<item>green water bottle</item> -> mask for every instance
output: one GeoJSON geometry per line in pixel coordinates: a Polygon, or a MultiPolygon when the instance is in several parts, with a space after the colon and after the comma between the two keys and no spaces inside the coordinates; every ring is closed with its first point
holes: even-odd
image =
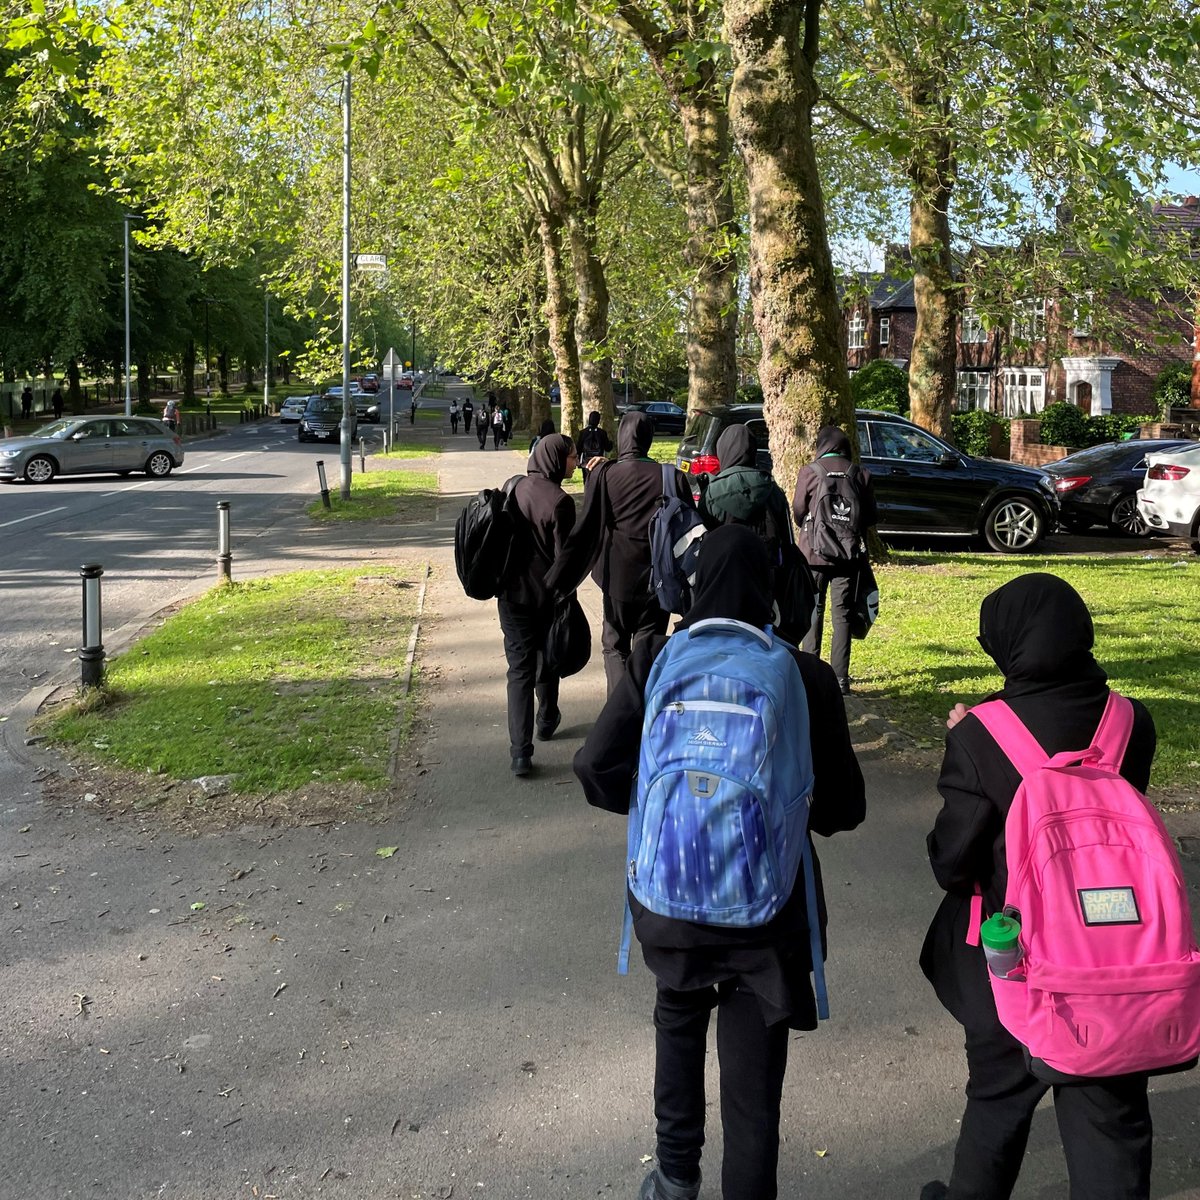
{"type": "Polygon", "coordinates": [[[980,939],[989,968],[995,976],[1005,979],[1018,967],[1023,957],[1023,949],[1020,944],[1021,927],[1018,914],[1013,909],[994,914],[980,925],[980,939]]]}

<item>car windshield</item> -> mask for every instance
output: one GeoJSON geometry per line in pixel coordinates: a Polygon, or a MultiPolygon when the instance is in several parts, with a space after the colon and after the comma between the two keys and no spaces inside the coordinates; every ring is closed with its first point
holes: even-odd
{"type": "Polygon", "coordinates": [[[1105,444],[1080,451],[1070,456],[1066,461],[1073,466],[1090,467],[1105,465],[1114,459],[1118,459],[1126,456],[1137,457],[1138,453],[1136,446],[1132,447],[1127,444],[1119,444],[1115,446],[1110,444],[1105,444]]]}
{"type": "Polygon", "coordinates": [[[40,427],[27,436],[35,438],[52,438],[61,440],[67,437],[78,425],[77,421],[69,421],[59,420],[40,427]]]}
{"type": "Polygon", "coordinates": [[[684,434],[684,442],[690,446],[698,448],[704,448],[711,433],[715,444],[715,436],[720,430],[721,424],[720,419],[717,415],[710,412],[701,410],[692,414],[687,421],[684,434]]]}
{"type": "Polygon", "coordinates": [[[316,414],[323,414],[340,413],[343,409],[339,398],[316,398],[309,401],[306,412],[316,414]]]}

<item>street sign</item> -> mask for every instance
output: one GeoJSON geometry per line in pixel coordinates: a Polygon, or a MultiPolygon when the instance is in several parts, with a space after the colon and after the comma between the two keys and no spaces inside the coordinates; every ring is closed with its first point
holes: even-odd
{"type": "Polygon", "coordinates": [[[382,363],[382,371],[389,380],[395,380],[402,370],[401,360],[394,349],[390,347],[382,363]]]}
{"type": "Polygon", "coordinates": [[[381,271],[386,270],[387,264],[386,255],[380,254],[360,253],[355,255],[355,265],[358,270],[381,271]]]}

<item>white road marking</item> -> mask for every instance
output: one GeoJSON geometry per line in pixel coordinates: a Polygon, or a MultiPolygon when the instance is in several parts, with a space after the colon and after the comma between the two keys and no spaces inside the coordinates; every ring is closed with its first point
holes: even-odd
{"type": "Polygon", "coordinates": [[[180,474],[193,473],[205,469],[205,465],[199,465],[185,470],[181,470],[176,473],[180,474]]]}
{"type": "Polygon", "coordinates": [[[246,455],[252,453],[251,451],[244,451],[219,460],[221,462],[228,462],[246,455]]]}
{"type": "Polygon", "coordinates": [[[11,526],[37,517],[46,516],[60,511],[64,511],[67,506],[60,506],[55,508],[36,513],[0,524],[0,528],[11,526]]]}

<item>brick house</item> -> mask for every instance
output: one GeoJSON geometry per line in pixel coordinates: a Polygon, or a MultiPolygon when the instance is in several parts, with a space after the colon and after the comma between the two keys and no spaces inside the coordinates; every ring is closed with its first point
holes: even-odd
{"type": "MultiPolygon", "coordinates": [[[[1018,300],[1009,326],[985,329],[967,298],[959,315],[957,346],[957,410],[986,409],[1006,416],[1037,412],[1058,401],[1070,400],[1092,415],[1153,412],[1153,390],[1159,374],[1172,363],[1192,366],[1192,405],[1200,408],[1200,316],[1168,322],[1164,339],[1163,322],[1152,301],[1117,294],[1100,297],[1091,292],[1085,296],[1043,296],[1018,300]],[[1110,324],[1128,331],[1119,343],[1107,340],[1094,327],[1093,315],[1102,305],[1110,324]]],[[[917,319],[906,245],[888,247],[883,273],[860,273],[854,292],[847,292],[844,307],[848,368],[853,372],[872,360],[885,359],[907,369],[917,319]]],[[[1200,198],[1189,197],[1179,205],[1156,205],[1153,212],[1165,222],[1194,237],[1200,237],[1200,198]]]]}

